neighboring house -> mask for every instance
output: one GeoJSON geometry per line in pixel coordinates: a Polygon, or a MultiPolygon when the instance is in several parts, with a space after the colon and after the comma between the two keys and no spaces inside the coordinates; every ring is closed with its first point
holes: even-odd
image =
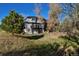
{"type": "Polygon", "coordinates": [[[46,31],[46,25],[47,27],[46,20],[44,18],[40,17],[33,16],[29,16],[25,19],[24,26],[24,32],[27,34],[35,34],[44,33],[42,32],[46,31]]]}

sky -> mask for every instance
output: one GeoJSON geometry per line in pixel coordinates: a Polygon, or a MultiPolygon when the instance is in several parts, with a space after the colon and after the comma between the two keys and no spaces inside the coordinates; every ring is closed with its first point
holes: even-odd
{"type": "MultiPolygon", "coordinates": [[[[10,10],[14,10],[18,13],[23,15],[24,17],[29,16],[35,16],[36,15],[34,11],[35,5],[34,3],[0,3],[0,20],[1,20],[6,16],[8,15],[10,10]]],[[[41,16],[42,16],[46,19],[48,19],[48,11],[49,9],[48,4],[43,3],[41,6],[41,16]]]]}
{"type": "MultiPolygon", "coordinates": [[[[18,13],[24,16],[24,17],[31,16],[36,16],[35,12],[34,11],[35,7],[35,3],[0,3],[0,21],[6,16],[8,15],[10,10],[14,10],[18,13]]],[[[48,17],[49,5],[46,3],[41,3],[41,16],[42,16],[46,19],[48,19],[48,17]]],[[[60,21],[63,21],[63,19],[65,15],[62,13],[61,13],[58,18],[60,21]]],[[[68,11],[69,12],[70,7],[67,7],[66,12],[68,11]]],[[[61,4],[61,7],[64,8],[64,4],[61,4]]]]}

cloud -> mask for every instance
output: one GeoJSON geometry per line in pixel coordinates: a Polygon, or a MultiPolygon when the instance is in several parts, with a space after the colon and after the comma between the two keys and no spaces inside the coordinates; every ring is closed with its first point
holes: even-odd
{"type": "Polygon", "coordinates": [[[28,16],[26,14],[22,13],[19,13],[25,18],[28,16]]]}

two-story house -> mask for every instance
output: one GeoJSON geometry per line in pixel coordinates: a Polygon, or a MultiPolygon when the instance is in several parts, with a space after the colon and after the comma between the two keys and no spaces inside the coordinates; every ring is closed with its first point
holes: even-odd
{"type": "Polygon", "coordinates": [[[46,31],[47,24],[45,19],[41,17],[31,16],[29,16],[25,19],[24,24],[24,32],[27,34],[35,34],[44,33],[42,32],[46,31]]]}

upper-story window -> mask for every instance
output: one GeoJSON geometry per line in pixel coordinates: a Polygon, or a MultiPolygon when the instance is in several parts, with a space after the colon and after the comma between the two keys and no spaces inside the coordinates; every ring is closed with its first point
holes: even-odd
{"type": "Polygon", "coordinates": [[[36,22],[36,18],[32,18],[32,22],[36,22]]]}
{"type": "Polygon", "coordinates": [[[25,22],[32,22],[32,18],[26,18],[25,22]]]}

